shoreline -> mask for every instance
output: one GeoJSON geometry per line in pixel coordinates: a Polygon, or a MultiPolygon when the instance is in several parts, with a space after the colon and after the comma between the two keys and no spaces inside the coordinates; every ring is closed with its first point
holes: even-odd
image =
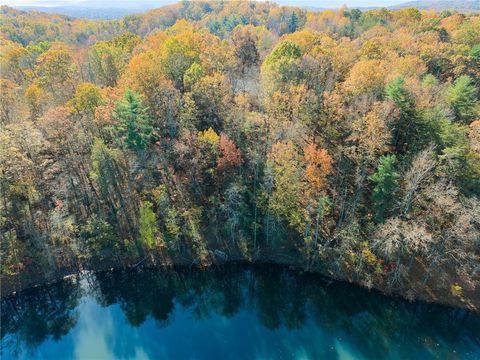
{"type": "Polygon", "coordinates": [[[106,261],[100,261],[91,266],[85,266],[93,264],[82,264],[78,267],[65,267],[54,272],[46,273],[29,274],[25,273],[11,276],[5,275],[0,275],[0,298],[7,298],[27,290],[52,284],[80,275],[84,272],[120,271],[131,270],[138,268],[154,269],[179,268],[190,268],[205,269],[216,265],[243,264],[254,266],[259,265],[266,265],[285,266],[292,270],[306,273],[321,277],[330,281],[341,282],[370,291],[374,290],[385,296],[410,302],[417,302],[425,304],[438,305],[461,310],[465,310],[480,314],[480,307],[476,304],[459,301],[454,301],[450,298],[444,297],[434,299],[419,295],[411,298],[406,296],[405,292],[398,289],[390,289],[376,285],[368,286],[357,281],[313,268],[309,269],[305,266],[284,260],[279,256],[271,256],[260,261],[256,259],[253,260],[238,256],[226,259],[215,259],[206,265],[199,265],[185,258],[166,261],[160,261],[152,256],[147,256],[136,261],[121,265],[106,261]]]}

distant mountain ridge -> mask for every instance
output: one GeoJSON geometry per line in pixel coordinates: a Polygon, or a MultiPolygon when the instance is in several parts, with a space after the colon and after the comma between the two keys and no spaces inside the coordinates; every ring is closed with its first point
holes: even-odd
{"type": "Polygon", "coordinates": [[[74,6],[56,7],[21,6],[15,8],[25,11],[37,11],[47,13],[65,15],[72,18],[81,18],[95,20],[109,20],[118,19],[133,13],[138,13],[146,11],[148,9],[120,8],[94,8],[74,6]]]}
{"type": "MultiPolygon", "coordinates": [[[[133,13],[140,13],[151,9],[160,7],[177,2],[176,0],[142,1],[132,2],[131,5],[110,1],[106,1],[101,3],[91,0],[86,0],[70,6],[47,7],[45,6],[15,6],[13,7],[22,10],[29,10],[61,14],[76,18],[99,19],[117,19],[133,13]]],[[[388,7],[388,9],[394,10],[412,7],[424,10],[433,10],[437,11],[452,10],[462,12],[480,12],[480,0],[415,0],[388,7]]],[[[310,11],[323,11],[328,8],[318,7],[307,5],[307,0],[304,6],[300,6],[310,11]]],[[[351,7],[366,11],[381,7],[351,7]]],[[[286,6],[285,1],[281,4],[286,6]]]]}
{"type": "Polygon", "coordinates": [[[400,9],[404,8],[413,7],[420,9],[441,11],[446,10],[455,10],[461,12],[480,12],[480,0],[416,0],[389,7],[391,9],[400,9]]]}
{"type": "Polygon", "coordinates": [[[173,0],[144,0],[121,2],[123,1],[105,0],[100,2],[93,0],[84,0],[72,5],[58,6],[12,6],[15,8],[27,11],[37,11],[60,14],[75,18],[98,19],[108,20],[113,19],[118,19],[130,14],[144,12],[156,8],[175,3],[181,1],[173,0]]]}

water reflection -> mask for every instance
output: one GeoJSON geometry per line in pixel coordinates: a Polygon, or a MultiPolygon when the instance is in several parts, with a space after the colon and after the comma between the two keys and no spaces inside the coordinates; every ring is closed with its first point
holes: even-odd
{"type": "Polygon", "coordinates": [[[58,359],[58,354],[62,354],[61,358],[92,359],[184,359],[226,359],[314,359],[318,358],[349,359],[393,358],[404,359],[453,358],[480,359],[480,316],[462,311],[392,299],[342,283],[327,283],[313,275],[301,274],[276,266],[247,267],[240,265],[231,265],[202,271],[180,269],[163,271],[142,269],[128,272],[106,272],[27,291],[17,296],[2,299],[1,318],[2,358],[33,358],[58,359]]]}
{"type": "Polygon", "coordinates": [[[6,346],[16,351],[22,347],[26,347],[32,349],[48,339],[59,340],[71,330],[75,326],[79,314],[75,309],[83,293],[77,283],[70,281],[65,281],[52,286],[45,287],[40,289],[34,289],[26,291],[19,296],[4,298],[1,302],[1,326],[2,350],[6,346]],[[7,339],[4,336],[8,334],[15,334],[7,339]]]}

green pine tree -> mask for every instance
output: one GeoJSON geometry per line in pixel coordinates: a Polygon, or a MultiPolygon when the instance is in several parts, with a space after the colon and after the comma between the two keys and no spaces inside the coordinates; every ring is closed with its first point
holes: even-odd
{"type": "Polygon", "coordinates": [[[455,81],[447,90],[446,98],[453,111],[455,119],[463,123],[468,124],[475,119],[478,114],[479,104],[477,98],[476,89],[472,82],[472,79],[468,76],[464,75],[459,77],[455,81]]]}
{"type": "Polygon", "coordinates": [[[130,90],[127,90],[124,95],[123,99],[117,102],[114,111],[114,116],[118,122],[116,130],[121,140],[126,147],[130,149],[141,150],[146,148],[151,141],[153,136],[152,134],[153,130],[152,121],[148,114],[147,109],[143,104],[139,94],[130,90]]]}
{"type": "Polygon", "coordinates": [[[368,178],[374,183],[373,194],[373,204],[375,211],[376,222],[383,222],[385,218],[385,214],[391,209],[394,204],[395,198],[395,194],[398,188],[398,181],[399,175],[395,170],[394,166],[396,161],[396,155],[388,155],[386,156],[382,156],[379,161],[379,165],[376,172],[368,178]]]}
{"type": "Polygon", "coordinates": [[[421,118],[418,116],[413,98],[405,86],[405,82],[402,77],[398,77],[386,85],[385,93],[386,91],[386,98],[394,102],[400,111],[400,117],[392,123],[392,136],[393,144],[396,148],[398,152],[405,153],[411,151],[416,151],[423,147],[427,137],[427,129],[421,118]]]}

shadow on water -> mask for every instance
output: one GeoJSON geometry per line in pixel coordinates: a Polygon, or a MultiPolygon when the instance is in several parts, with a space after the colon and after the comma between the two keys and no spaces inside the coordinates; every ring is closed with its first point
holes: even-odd
{"type": "MultiPolygon", "coordinates": [[[[29,353],[34,358],[40,348],[54,347],[61,343],[64,349],[75,346],[75,333],[89,304],[95,304],[96,314],[102,317],[109,308],[116,325],[105,332],[148,328],[147,336],[155,336],[151,331],[163,332],[165,339],[172,333],[173,339],[184,336],[186,332],[174,333],[181,323],[183,328],[197,325],[203,330],[198,333],[190,332],[189,336],[201,338],[205,342],[216,342],[217,338],[209,336],[208,332],[223,331],[225,345],[215,344],[214,352],[198,342],[195,350],[177,349],[178,358],[188,357],[211,358],[223,351],[230,351],[231,358],[256,358],[261,347],[263,357],[280,358],[317,358],[321,356],[328,358],[393,358],[480,358],[480,316],[466,311],[390,298],[343,283],[327,282],[315,275],[301,273],[278,266],[249,266],[232,264],[206,270],[186,269],[119,271],[91,274],[52,285],[29,290],[1,300],[1,322],[2,352],[8,359],[29,353]],[[237,332],[230,339],[228,333],[236,327],[237,332]],[[126,320],[124,324],[115,320],[121,316],[126,320]]],[[[130,339],[131,345],[111,345],[114,357],[123,358],[135,357],[134,349],[142,344],[147,358],[156,358],[160,351],[142,337],[130,339]]],[[[162,351],[168,351],[168,346],[165,340],[162,351]]],[[[183,341],[178,339],[178,347],[183,341]]]]}

